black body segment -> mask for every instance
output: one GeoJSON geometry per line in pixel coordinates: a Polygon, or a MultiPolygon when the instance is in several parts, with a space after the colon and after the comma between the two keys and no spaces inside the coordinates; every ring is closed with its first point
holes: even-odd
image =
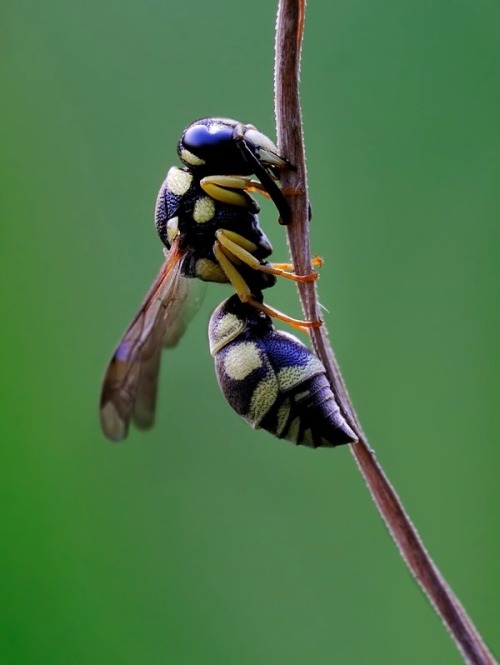
{"type": "Polygon", "coordinates": [[[217,307],[210,320],[209,327],[209,339],[219,385],[225,397],[234,410],[255,428],[263,428],[277,437],[310,447],[333,446],[355,442],[357,438],[341,413],[327,379],[322,363],[308,348],[292,335],[276,330],[268,316],[252,307],[241,302],[235,295],[217,307]]]}

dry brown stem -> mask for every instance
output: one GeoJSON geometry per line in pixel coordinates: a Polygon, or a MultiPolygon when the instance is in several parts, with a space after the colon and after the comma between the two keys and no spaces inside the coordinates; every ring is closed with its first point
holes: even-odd
{"type": "MultiPolygon", "coordinates": [[[[345,416],[359,436],[359,443],[350,446],[354,458],[384,522],[409,569],[452,636],[466,663],[478,665],[494,665],[496,662],[465,610],[433,562],[394,489],[375,457],[356,415],[328,337],[327,329],[323,326],[311,331],[312,342],[317,354],[324,364],[334,392],[345,416]]],[[[290,198],[294,218],[288,229],[288,238],[292,260],[298,274],[306,274],[311,271],[308,223],[308,202],[300,104],[298,88],[301,50],[305,11],[305,0],[279,0],[276,34],[275,104],[278,144],[280,151],[297,167],[297,171],[284,174],[281,186],[297,188],[304,193],[290,198]]],[[[321,314],[314,283],[298,284],[305,319],[318,320],[321,314]]]]}

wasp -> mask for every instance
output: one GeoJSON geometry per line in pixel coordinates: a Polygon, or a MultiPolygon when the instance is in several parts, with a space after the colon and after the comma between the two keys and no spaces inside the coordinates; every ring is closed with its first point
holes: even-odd
{"type": "Polygon", "coordinates": [[[196,305],[193,293],[196,281],[231,283],[241,301],[269,316],[275,317],[301,329],[319,326],[321,322],[300,322],[263,303],[261,291],[274,285],[278,275],[298,282],[314,280],[318,274],[296,275],[287,264],[272,264],[267,261],[273,247],[259,224],[257,203],[250,193],[256,191],[270,197],[278,209],[281,223],[289,223],[291,215],[284,193],[276,183],[280,172],[293,167],[278,151],[273,142],[252,125],[225,118],[205,118],[196,121],[185,129],[178,143],[178,155],[184,167],[171,167],[158,193],[155,210],[155,226],[165,248],[165,260],[138,312],[117,346],[105,374],[101,394],[100,415],[103,432],[110,440],[119,441],[126,437],[131,420],[141,429],[151,428],[154,419],[161,352],[164,346],[173,346],[181,336],[196,305]]]}
{"type": "Polygon", "coordinates": [[[217,378],[222,393],[233,409],[255,428],[262,428],[277,437],[310,447],[327,446],[331,447],[356,441],[357,437],[342,415],[326,376],[325,369],[318,357],[293,335],[275,329],[271,319],[267,314],[243,302],[236,296],[232,296],[219,305],[212,315],[209,324],[209,341],[211,354],[214,358],[217,378]]]}

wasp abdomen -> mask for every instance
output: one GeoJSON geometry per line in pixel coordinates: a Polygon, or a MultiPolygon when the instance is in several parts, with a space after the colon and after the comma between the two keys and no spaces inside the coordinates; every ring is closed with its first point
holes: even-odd
{"type": "Polygon", "coordinates": [[[346,444],[358,439],[343,417],[337,404],[325,374],[325,369],[320,361],[308,348],[292,335],[275,330],[268,316],[233,297],[221,304],[211,317],[209,328],[211,350],[215,360],[217,377],[222,392],[233,409],[255,428],[263,428],[279,438],[286,439],[296,444],[314,447],[346,444]]]}

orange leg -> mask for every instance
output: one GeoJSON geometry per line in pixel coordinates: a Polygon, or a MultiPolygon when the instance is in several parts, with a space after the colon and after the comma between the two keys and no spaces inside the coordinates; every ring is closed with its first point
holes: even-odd
{"type": "Polygon", "coordinates": [[[226,253],[224,247],[216,240],[213,250],[215,257],[242,302],[250,304],[260,311],[262,311],[272,318],[276,318],[288,324],[298,330],[308,333],[310,328],[316,328],[322,325],[322,321],[303,321],[295,319],[284,314],[278,310],[259,302],[252,294],[248,285],[234,264],[226,253]]]}
{"type": "MultiPolygon", "coordinates": [[[[275,268],[287,271],[293,271],[294,269],[293,264],[287,263],[272,263],[271,265],[275,268]]],[[[323,267],[324,261],[321,256],[317,255],[311,259],[311,263],[313,267],[323,267]]]]}
{"type": "Polygon", "coordinates": [[[293,318],[272,307],[258,301],[251,295],[250,298],[246,301],[254,307],[271,317],[282,321],[294,328],[308,334],[311,328],[318,328],[322,326],[322,321],[304,321],[293,318]]]}

